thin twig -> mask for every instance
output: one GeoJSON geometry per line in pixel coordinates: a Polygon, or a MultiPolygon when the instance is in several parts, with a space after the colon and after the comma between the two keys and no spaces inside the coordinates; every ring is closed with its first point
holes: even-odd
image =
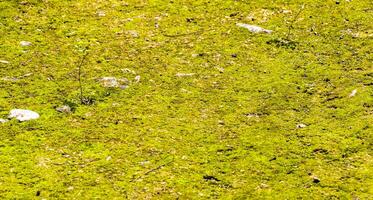
{"type": "Polygon", "coordinates": [[[81,104],[84,104],[83,86],[82,84],[81,75],[82,67],[85,60],[88,55],[88,50],[87,52],[88,46],[87,48],[83,50],[84,54],[78,66],[78,77],[80,92],[80,100],[81,104]]]}
{"type": "Polygon", "coordinates": [[[173,159],[169,161],[156,167],[151,169],[147,171],[143,174],[136,178],[134,176],[130,182],[138,180],[149,174],[162,168],[165,166],[166,166],[172,163],[173,161],[174,163],[174,158],[171,158],[173,159]]]}
{"type": "Polygon", "coordinates": [[[300,9],[297,13],[294,18],[291,22],[288,28],[288,31],[286,39],[287,40],[291,39],[290,38],[291,30],[293,27],[293,25],[301,13],[304,9],[305,8],[305,4],[303,4],[300,9]]]}

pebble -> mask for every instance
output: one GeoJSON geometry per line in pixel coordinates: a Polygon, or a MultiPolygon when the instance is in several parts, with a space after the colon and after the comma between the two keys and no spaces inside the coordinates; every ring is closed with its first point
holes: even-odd
{"type": "Polygon", "coordinates": [[[31,42],[25,41],[21,41],[20,44],[22,47],[30,46],[33,44],[31,42]]]}
{"type": "Polygon", "coordinates": [[[119,84],[118,83],[117,79],[114,77],[104,77],[100,79],[99,82],[105,87],[118,87],[119,84]]]}
{"type": "Polygon", "coordinates": [[[136,72],[130,69],[126,68],[120,70],[124,73],[129,73],[136,74],[136,72]]]}
{"type": "Polygon", "coordinates": [[[308,127],[304,124],[299,124],[295,127],[299,128],[303,128],[308,127]]]}
{"type": "Polygon", "coordinates": [[[259,118],[259,115],[255,113],[250,113],[246,114],[246,117],[251,118],[255,118],[253,117],[258,118],[259,118]]]}
{"type": "Polygon", "coordinates": [[[177,73],[176,76],[179,77],[189,77],[195,75],[195,73],[177,73]]]}
{"type": "Polygon", "coordinates": [[[9,61],[4,60],[0,60],[0,63],[7,64],[9,64],[9,61]]]}
{"type": "Polygon", "coordinates": [[[26,121],[36,119],[40,117],[40,115],[39,114],[35,112],[30,110],[18,109],[15,109],[11,110],[9,115],[8,118],[15,118],[20,121],[26,121]]]}
{"type": "Polygon", "coordinates": [[[316,176],[312,176],[313,182],[314,183],[319,183],[320,181],[320,179],[316,176]]]}
{"type": "Polygon", "coordinates": [[[119,88],[123,89],[127,88],[129,83],[128,79],[124,78],[118,79],[114,77],[104,77],[100,79],[99,78],[99,82],[103,85],[103,87],[111,88],[115,87],[119,87],[119,88]]]}
{"type": "Polygon", "coordinates": [[[134,30],[128,30],[126,33],[134,38],[138,38],[139,36],[138,32],[134,30]]]}
{"type": "Polygon", "coordinates": [[[0,79],[4,81],[9,81],[14,82],[20,80],[18,78],[12,77],[4,77],[0,79]]]}
{"type": "Polygon", "coordinates": [[[268,30],[258,26],[252,25],[241,23],[239,23],[235,24],[239,27],[245,28],[249,30],[250,32],[255,33],[265,33],[269,34],[273,32],[272,30],[268,30]]]}
{"type": "Polygon", "coordinates": [[[139,83],[141,78],[140,75],[137,75],[135,78],[135,82],[138,83],[139,83]]]}
{"type": "Polygon", "coordinates": [[[350,98],[355,96],[357,92],[357,89],[354,89],[350,94],[349,96],[350,98]]]}
{"type": "Polygon", "coordinates": [[[291,14],[293,12],[290,10],[283,10],[279,12],[286,14],[291,14]]]}
{"type": "Polygon", "coordinates": [[[4,123],[8,122],[8,120],[0,118],[0,123],[4,123]]]}
{"type": "Polygon", "coordinates": [[[71,107],[67,105],[64,105],[62,106],[55,109],[59,112],[66,113],[71,113],[71,107]]]}
{"type": "Polygon", "coordinates": [[[103,11],[97,11],[96,15],[97,13],[97,16],[102,17],[106,16],[106,13],[103,11]]]}

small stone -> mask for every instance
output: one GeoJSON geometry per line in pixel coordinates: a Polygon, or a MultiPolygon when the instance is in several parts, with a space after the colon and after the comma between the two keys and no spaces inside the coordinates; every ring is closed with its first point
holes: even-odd
{"type": "Polygon", "coordinates": [[[66,105],[64,105],[55,109],[59,112],[66,113],[71,113],[71,109],[70,106],[66,105]]]}
{"type": "Polygon", "coordinates": [[[110,161],[112,158],[113,157],[110,156],[106,157],[106,161],[110,161]]]}
{"type": "Polygon", "coordinates": [[[297,124],[297,126],[295,127],[299,128],[303,128],[308,127],[304,124],[297,124]]]}
{"type": "Polygon", "coordinates": [[[0,118],[0,123],[4,123],[8,122],[8,120],[0,118]]]}
{"type": "Polygon", "coordinates": [[[139,83],[141,78],[140,75],[137,75],[135,78],[135,82],[138,83],[139,83]]]}
{"type": "Polygon", "coordinates": [[[139,37],[139,35],[137,31],[133,30],[128,30],[126,33],[131,36],[135,38],[139,37]]]}
{"type": "Polygon", "coordinates": [[[269,185],[265,184],[266,183],[262,183],[256,188],[259,189],[265,189],[269,188],[269,185]]]}
{"type": "Polygon", "coordinates": [[[105,87],[118,87],[119,85],[119,84],[116,78],[114,77],[104,77],[100,79],[99,78],[99,82],[105,87]]]}
{"type": "Polygon", "coordinates": [[[18,78],[25,78],[30,76],[34,74],[32,73],[27,73],[23,75],[18,78]]]}
{"type": "Polygon", "coordinates": [[[128,88],[129,83],[130,83],[128,79],[126,78],[120,78],[122,79],[118,79],[119,87],[119,88],[124,89],[128,88]]]}
{"type": "Polygon", "coordinates": [[[127,88],[129,83],[128,79],[124,78],[118,79],[114,77],[104,77],[100,79],[99,80],[100,84],[101,83],[103,87],[112,88],[117,87],[123,89],[127,88]]]}
{"type": "Polygon", "coordinates": [[[253,117],[258,118],[259,118],[259,115],[255,113],[249,113],[244,115],[246,115],[246,117],[251,118],[255,118],[253,117]]]}
{"type": "Polygon", "coordinates": [[[254,33],[265,33],[269,34],[273,32],[272,30],[268,30],[258,26],[252,25],[241,23],[237,23],[236,25],[240,27],[245,28],[251,32],[254,33]]]}
{"type": "Polygon", "coordinates": [[[194,73],[177,73],[176,76],[179,77],[190,77],[196,74],[194,73]]]}
{"type": "Polygon", "coordinates": [[[349,96],[350,98],[355,96],[357,92],[357,89],[354,89],[350,94],[349,96]]]}
{"type": "Polygon", "coordinates": [[[224,70],[226,70],[222,67],[217,66],[216,68],[220,73],[224,73],[224,70]]]}
{"type": "Polygon", "coordinates": [[[285,9],[281,11],[281,13],[286,14],[291,14],[293,12],[290,10],[285,10],[285,9]]]}
{"type": "Polygon", "coordinates": [[[15,118],[20,121],[26,121],[36,119],[40,117],[40,115],[39,114],[35,112],[30,110],[18,109],[15,109],[11,110],[9,115],[8,118],[15,118]]]}
{"type": "Polygon", "coordinates": [[[9,64],[9,61],[4,60],[0,60],[0,63],[7,64],[9,64]]]}
{"type": "Polygon", "coordinates": [[[136,74],[136,72],[130,69],[126,68],[120,70],[124,73],[127,73],[136,74]]]}
{"type": "Polygon", "coordinates": [[[96,12],[97,16],[102,17],[106,16],[106,13],[103,11],[98,11],[96,12]]]}
{"type": "Polygon", "coordinates": [[[30,46],[33,44],[31,42],[25,41],[21,41],[20,44],[22,47],[30,46]]]}
{"type": "Polygon", "coordinates": [[[320,179],[316,176],[312,176],[313,183],[319,183],[320,181],[320,179]]]}
{"type": "Polygon", "coordinates": [[[4,77],[0,79],[4,81],[9,81],[14,82],[20,80],[18,78],[12,77],[4,77]]]}
{"type": "Polygon", "coordinates": [[[147,160],[144,160],[146,161],[142,161],[138,163],[143,166],[149,164],[151,162],[147,160]]]}

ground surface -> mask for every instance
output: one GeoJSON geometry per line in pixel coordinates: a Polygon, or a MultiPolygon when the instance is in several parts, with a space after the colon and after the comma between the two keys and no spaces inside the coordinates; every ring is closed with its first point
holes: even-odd
{"type": "Polygon", "coordinates": [[[14,119],[0,125],[0,198],[5,199],[31,199],[37,197],[48,199],[123,199],[261,199],[373,199],[373,189],[373,127],[373,103],[372,34],[373,6],[370,0],[335,1],[325,0],[275,1],[216,0],[212,1],[110,0],[5,0],[0,3],[0,118],[6,118],[12,108],[32,109],[42,115],[39,119],[21,123],[14,119]],[[93,105],[79,105],[78,64],[88,46],[88,54],[82,67],[83,96],[95,101],[93,105]],[[97,80],[103,77],[127,78],[130,82],[127,89],[103,87],[97,80]],[[237,27],[236,23],[255,24],[274,31],[272,34],[254,34],[243,28],[237,27]],[[54,108],[69,104],[75,110],[70,114],[57,112],[54,108]],[[21,41],[32,42],[30,46],[20,46],[21,41]],[[139,82],[135,81],[136,75],[141,77],[139,82]],[[356,89],[356,95],[349,95],[356,89]]]}

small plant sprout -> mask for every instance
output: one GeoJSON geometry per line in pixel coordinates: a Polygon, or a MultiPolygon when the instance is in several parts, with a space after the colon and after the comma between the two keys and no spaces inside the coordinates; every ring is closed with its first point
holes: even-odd
{"type": "Polygon", "coordinates": [[[78,64],[78,75],[79,89],[79,95],[80,103],[86,105],[92,104],[94,102],[89,98],[85,97],[83,88],[82,77],[82,71],[83,65],[88,55],[89,46],[88,46],[81,51],[83,51],[83,55],[81,59],[78,64]]]}
{"type": "Polygon", "coordinates": [[[286,39],[288,41],[290,41],[291,32],[294,28],[293,26],[295,22],[296,22],[301,13],[304,9],[305,8],[305,4],[304,3],[296,14],[293,19],[290,23],[288,27],[288,29],[286,39]]]}

